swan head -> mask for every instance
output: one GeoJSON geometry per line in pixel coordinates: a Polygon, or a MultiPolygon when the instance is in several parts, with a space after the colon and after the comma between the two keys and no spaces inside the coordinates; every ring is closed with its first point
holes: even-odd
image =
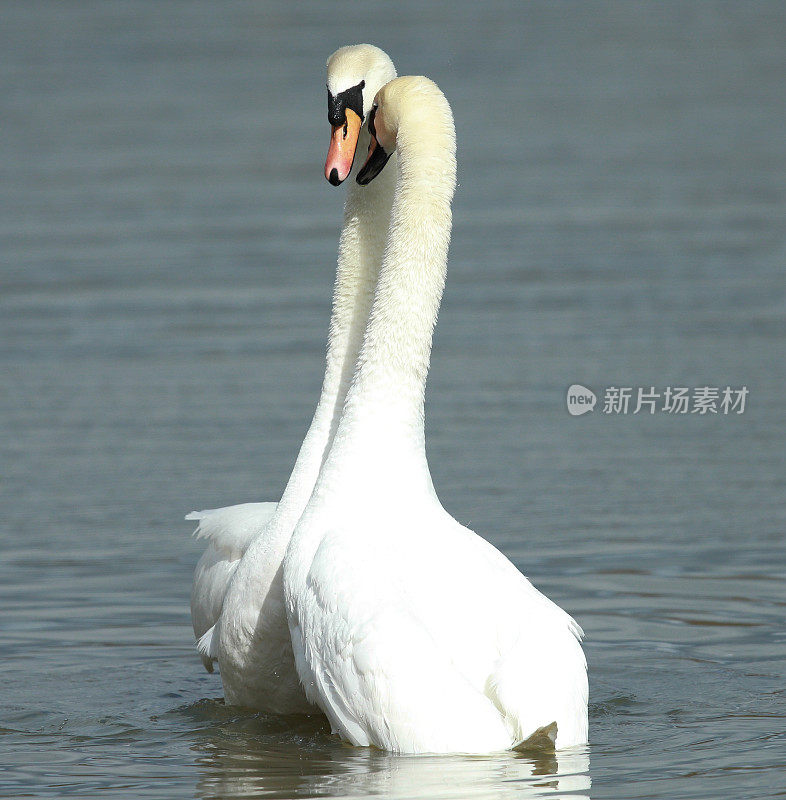
{"type": "Polygon", "coordinates": [[[369,43],[342,47],[330,56],[327,62],[328,119],[332,129],[330,144],[325,166],[325,177],[335,187],[345,180],[351,170],[362,129],[376,94],[384,85],[396,77],[395,67],[386,53],[369,43]]]}
{"type": "Polygon", "coordinates": [[[428,158],[420,160],[424,179],[431,182],[436,178],[449,178],[438,182],[452,185],[455,177],[455,158],[456,142],[452,111],[444,95],[434,82],[424,76],[404,76],[391,81],[376,93],[367,122],[370,138],[367,160],[355,178],[359,184],[366,185],[380,173],[393,153],[404,148],[417,151],[428,158]]]}

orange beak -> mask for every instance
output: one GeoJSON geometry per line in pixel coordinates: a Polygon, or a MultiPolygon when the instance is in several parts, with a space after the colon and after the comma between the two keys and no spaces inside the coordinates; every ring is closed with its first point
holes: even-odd
{"type": "Polygon", "coordinates": [[[347,108],[345,112],[345,121],[343,125],[333,126],[330,144],[325,165],[325,177],[332,185],[337,186],[349,175],[353,163],[359,135],[363,120],[352,110],[347,108]]]}

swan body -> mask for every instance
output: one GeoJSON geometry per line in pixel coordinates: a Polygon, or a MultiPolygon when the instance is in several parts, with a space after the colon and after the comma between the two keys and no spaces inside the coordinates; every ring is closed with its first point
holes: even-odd
{"type": "MultiPolygon", "coordinates": [[[[252,540],[261,533],[275,513],[278,503],[272,502],[241,504],[223,508],[191,512],[185,519],[199,521],[194,536],[198,539],[206,539],[208,544],[195,569],[191,595],[191,611],[194,634],[198,642],[216,623],[220,615],[226,590],[237,566],[252,540]]],[[[201,657],[206,670],[212,673],[214,660],[209,655],[206,648],[201,657]]]]}
{"type": "MultiPolygon", "coordinates": [[[[192,619],[202,661],[210,671],[215,660],[219,664],[226,702],[280,714],[319,712],[305,696],[295,668],[281,582],[281,564],[291,533],[309,497],[337,423],[356,359],[371,302],[382,253],[393,190],[393,179],[365,189],[352,183],[346,198],[340,242],[324,380],[318,404],[279,504],[247,504],[188,516],[200,520],[196,534],[208,537],[209,544],[196,569],[192,593],[192,619]]],[[[330,110],[356,122],[355,139],[342,138],[343,124],[334,125],[331,149],[340,171],[350,172],[356,144],[364,153],[369,141],[366,127],[360,128],[376,91],[397,74],[387,54],[372,45],[357,45],[339,49],[327,62],[330,110]]]]}
{"type": "Polygon", "coordinates": [[[434,326],[444,286],[455,180],[455,134],[450,107],[439,89],[427,78],[409,77],[393,80],[378,93],[371,153],[357,180],[368,179],[367,170],[395,151],[398,155],[396,188],[385,254],[355,373],[333,441],[309,501],[289,543],[284,563],[283,582],[296,665],[308,698],[323,709],[336,733],[348,742],[402,753],[487,752],[510,748],[544,731],[560,748],[587,742],[587,687],[586,662],[579,641],[583,632],[570,616],[534,588],[499,550],[451,517],[439,502],[429,474],[424,445],[424,393],[434,326]]]}

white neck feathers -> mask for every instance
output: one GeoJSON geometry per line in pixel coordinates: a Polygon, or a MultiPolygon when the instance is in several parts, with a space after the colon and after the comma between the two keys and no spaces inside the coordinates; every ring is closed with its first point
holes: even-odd
{"type": "MultiPolygon", "coordinates": [[[[352,170],[344,210],[344,221],[340,239],[324,377],[319,402],[276,514],[276,523],[294,526],[309,497],[335,432],[351,379],[367,322],[384,249],[386,229],[392,201],[394,176],[389,176],[377,186],[360,187],[355,182],[352,170]]],[[[359,156],[368,148],[368,134],[363,130],[358,145],[359,156]]]]}
{"type": "Polygon", "coordinates": [[[374,182],[394,167],[397,176],[391,219],[377,286],[357,364],[329,462],[339,465],[353,453],[374,459],[373,453],[382,453],[387,460],[393,453],[416,460],[420,469],[426,464],[423,436],[425,386],[429,365],[433,331],[444,287],[451,226],[451,202],[455,186],[455,135],[450,107],[435,85],[425,79],[400,78],[388,85],[387,89],[407,81],[419,83],[396,87],[400,90],[387,98],[388,105],[395,103],[395,115],[387,106],[388,117],[396,119],[397,164],[389,163],[374,182]]]}

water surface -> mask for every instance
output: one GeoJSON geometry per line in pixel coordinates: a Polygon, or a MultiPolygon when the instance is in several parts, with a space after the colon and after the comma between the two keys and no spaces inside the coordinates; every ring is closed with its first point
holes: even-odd
{"type": "Polygon", "coordinates": [[[786,759],[784,373],[786,221],[786,11],[781,3],[433,3],[83,2],[4,3],[0,31],[0,449],[2,513],[0,723],[2,796],[201,797],[310,796],[688,798],[770,796],[783,791],[786,759]],[[188,611],[191,572],[200,550],[182,516],[191,509],[279,498],[318,395],[342,198],[321,176],[327,140],[323,64],[336,46],[366,39],[387,48],[403,73],[422,72],[437,80],[452,103],[458,127],[460,175],[447,291],[437,332],[427,402],[427,441],[435,484],[446,508],[502,549],[536,585],[573,614],[585,629],[591,682],[590,747],[566,754],[420,758],[396,757],[340,744],[318,720],[275,719],[222,705],[219,677],[205,674],[193,648],[188,611]],[[567,415],[563,393],[574,381],[599,390],[609,386],[749,386],[749,405],[743,416],[567,415]]]}

